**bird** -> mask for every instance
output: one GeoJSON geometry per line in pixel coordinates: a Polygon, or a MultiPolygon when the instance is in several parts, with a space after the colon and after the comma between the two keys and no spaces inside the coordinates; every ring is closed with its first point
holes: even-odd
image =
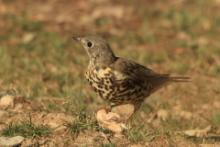
{"type": "Polygon", "coordinates": [[[148,97],[153,93],[165,85],[174,82],[188,82],[190,77],[182,76],[172,76],[169,74],[163,74],[156,72],[151,69],[136,62],[128,59],[116,56],[107,41],[101,37],[93,35],[95,36],[73,36],[73,39],[79,42],[88,54],[89,60],[87,71],[85,72],[85,76],[91,86],[98,95],[105,101],[107,101],[111,108],[121,105],[126,104],[130,104],[134,106],[135,112],[139,109],[144,100],[148,97]]]}

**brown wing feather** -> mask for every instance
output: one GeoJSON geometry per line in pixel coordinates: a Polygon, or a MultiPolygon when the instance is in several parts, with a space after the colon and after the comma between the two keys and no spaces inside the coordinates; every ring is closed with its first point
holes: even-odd
{"type": "MultiPolygon", "coordinates": [[[[161,74],[157,73],[152,70],[133,61],[118,57],[116,61],[111,65],[113,70],[115,70],[121,73],[126,77],[131,80],[135,83],[141,85],[146,84],[151,85],[151,92],[153,92],[160,88],[166,84],[170,82],[187,82],[189,81],[189,77],[177,76],[171,76],[168,74],[161,74]]],[[[150,86],[145,86],[148,87],[150,86]]]]}
{"type": "Polygon", "coordinates": [[[113,69],[122,73],[126,76],[129,77],[139,80],[141,80],[145,79],[145,76],[152,76],[156,74],[154,71],[133,61],[118,57],[116,61],[111,65],[112,69],[113,69]]]}

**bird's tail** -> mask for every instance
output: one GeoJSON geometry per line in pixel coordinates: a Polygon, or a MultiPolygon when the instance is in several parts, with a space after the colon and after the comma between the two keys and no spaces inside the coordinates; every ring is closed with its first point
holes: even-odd
{"type": "Polygon", "coordinates": [[[191,82],[190,77],[184,76],[172,76],[168,75],[168,80],[171,82],[190,82],[190,80],[191,82]]]}
{"type": "Polygon", "coordinates": [[[173,82],[190,82],[190,77],[184,76],[172,76],[168,74],[160,74],[156,76],[153,77],[151,82],[152,84],[152,91],[155,91],[159,89],[165,85],[166,85],[173,82]]]}

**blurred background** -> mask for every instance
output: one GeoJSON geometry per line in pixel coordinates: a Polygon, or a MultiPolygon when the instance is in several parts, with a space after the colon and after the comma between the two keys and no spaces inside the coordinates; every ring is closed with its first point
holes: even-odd
{"type": "Polygon", "coordinates": [[[86,112],[97,109],[103,103],[89,87],[83,76],[88,64],[88,59],[87,55],[80,45],[72,40],[72,35],[89,35],[97,34],[106,38],[117,55],[134,60],[153,69],[162,73],[171,73],[175,75],[183,75],[192,77],[192,82],[187,84],[174,84],[154,94],[149,98],[141,109],[134,124],[139,124],[136,130],[130,134],[130,141],[145,142],[146,135],[143,130],[150,130],[146,122],[151,114],[160,110],[170,116],[157,124],[150,127],[159,134],[159,140],[161,144],[168,143],[168,145],[173,144],[186,143],[193,144],[199,142],[198,140],[189,141],[184,138],[178,139],[172,137],[170,130],[179,131],[177,130],[191,129],[199,127],[203,128],[209,125],[214,126],[214,134],[220,134],[220,39],[220,0],[135,0],[131,1],[109,0],[18,0],[0,0],[0,93],[4,94],[9,93],[31,101],[35,101],[42,98],[51,98],[44,103],[45,107],[41,107],[42,111],[53,112],[63,112],[72,114],[82,110],[86,112]],[[54,99],[59,99],[64,101],[63,106],[50,101],[54,99]],[[168,114],[180,111],[174,117],[168,114]],[[146,105],[152,105],[152,110],[146,105]],[[138,131],[141,122],[142,129],[138,131]]]}

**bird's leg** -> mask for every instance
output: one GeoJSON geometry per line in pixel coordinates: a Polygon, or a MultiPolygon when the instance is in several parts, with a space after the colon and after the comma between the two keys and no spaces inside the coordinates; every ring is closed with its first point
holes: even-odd
{"type": "Polygon", "coordinates": [[[129,119],[133,115],[135,110],[135,106],[131,104],[122,104],[124,105],[120,105],[114,106],[111,110],[111,112],[118,114],[120,117],[120,121],[126,123],[129,119]]]}
{"type": "Polygon", "coordinates": [[[128,129],[129,127],[130,129],[130,125],[136,113],[139,109],[141,105],[141,103],[135,103],[137,104],[133,104],[133,108],[134,107],[132,112],[127,120],[128,129]]]}

